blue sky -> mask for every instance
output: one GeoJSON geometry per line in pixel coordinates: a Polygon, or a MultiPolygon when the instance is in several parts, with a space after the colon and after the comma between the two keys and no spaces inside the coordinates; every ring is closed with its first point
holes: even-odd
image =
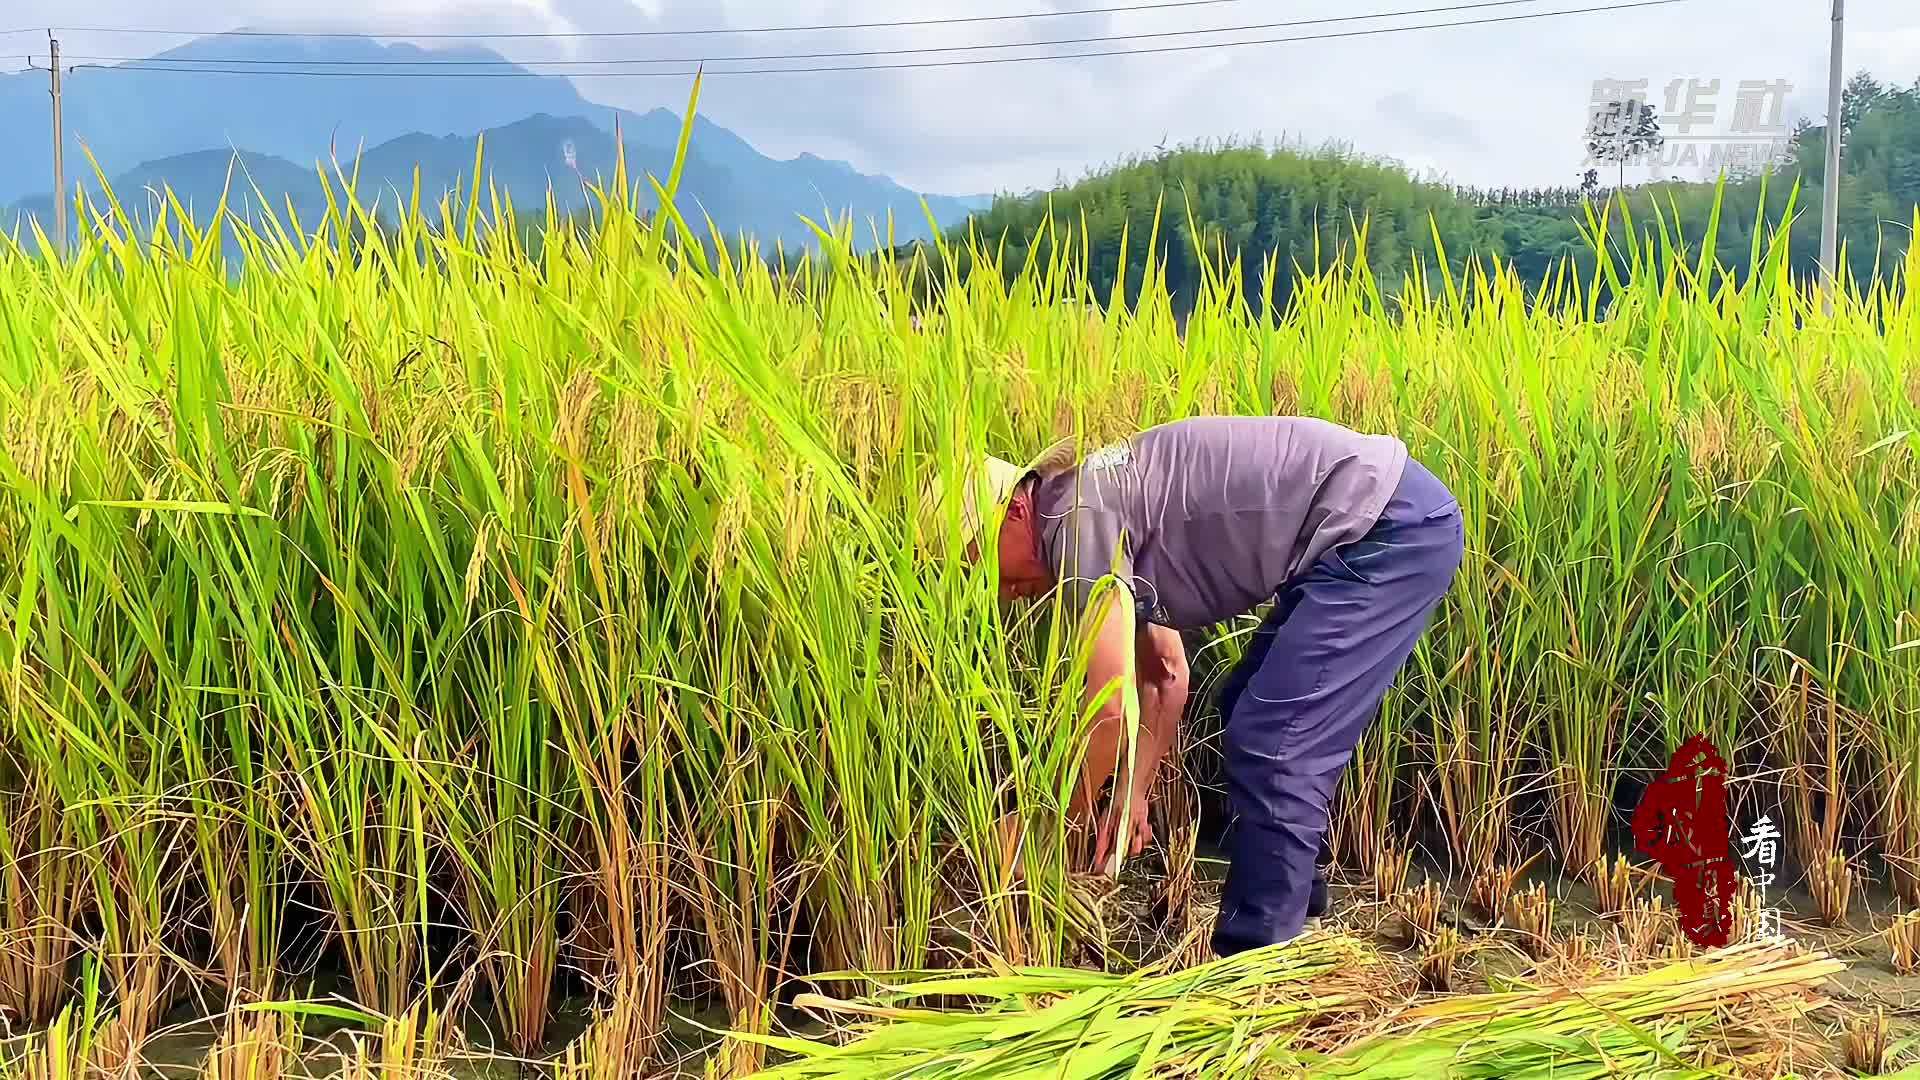
{"type": "MultiPolygon", "coordinates": [[[[918,189],[954,192],[1023,190],[1162,143],[1234,136],[1340,143],[1461,182],[1489,185],[1575,183],[1584,158],[1581,135],[1597,79],[1647,80],[1657,109],[1671,80],[1721,79],[1715,132],[1725,131],[1740,81],[1788,82],[1787,116],[1823,114],[1829,6],[1822,0],[1688,0],[1673,6],[1371,37],[1121,58],[928,70],[710,78],[704,110],[778,157],[810,151],[893,176],[918,189]]],[[[1107,6],[1127,0],[731,0],[727,2],[596,0],[10,0],[0,30],[46,23],[216,30],[245,24],[294,29],[362,29],[378,33],[679,29],[946,17],[1107,6]]],[[[1206,7],[960,26],[677,39],[490,42],[513,59],[594,59],[904,48],[1183,30],[1440,6],[1447,0],[1231,0],[1206,7]]],[[[1920,76],[1920,6],[1909,0],[1851,0],[1849,67],[1908,84],[1920,76]]],[[[686,87],[674,79],[578,79],[583,94],[600,102],[639,108],[682,103],[686,87]]],[[[61,35],[68,53],[115,55],[153,52],[181,39],[70,33],[61,35]]],[[[1414,22],[1595,5],[1606,0],[1540,0],[1498,12],[1416,17],[1414,22]]],[[[1348,29],[1335,26],[1239,35],[1258,37],[1348,29]]],[[[34,43],[22,36],[5,41],[10,52],[34,43]]]]}

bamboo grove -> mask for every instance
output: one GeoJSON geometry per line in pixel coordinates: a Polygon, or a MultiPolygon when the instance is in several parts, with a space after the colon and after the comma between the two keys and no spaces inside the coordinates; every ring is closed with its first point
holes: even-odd
{"type": "MultiPolygon", "coordinates": [[[[1148,266],[1137,306],[1090,295],[1070,241],[1044,262],[1001,268],[983,236],[963,277],[951,258],[854,259],[843,233],[789,270],[635,211],[653,197],[616,179],[586,230],[552,228],[536,251],[486,192],[402,206],[387,229],[337,172],[324,220],[194,223],[176,204],[142,227],[114,204],[95,206],[74,252],[53,258],[41,238],[0,245],[0,1001],[15,1028],[53,1021],[90,970],[134,1039],[189,997],[219,1006],[298,994],[315,968],[337,970],[358,1007],[396,1018],[433,995],[464,994],[493,1012],[508,1049],[537,1053],[560,995],[583,989],[628,1020],[623,1052],[644,1060],[673,998],[714,999],[741,1031],[771,1031],[773,1005],[798,972],[1083,961],[1101,933],[1059,812],[1077,767],[1076,648],[1048,610],[1003,609],[948,536],[920,534],[913,507],[966,454],[1022,455],[1065,433],[1096,442],[1180,416],[1210,412],[1310,414],[1401,436],[1459,495],[1470,549],[1450,598],[1345,777],[1334,835],[1340,860],[1365,872],[1417,842],[1436,846],[1459,874],[1491,874],[1537,855],[1587,874],[1618,848],[1616,799],[1698,731],[1736,760],[1740,821],[1771,813],[1820,896],[1874,879],[1920,905],[1920,309],[1900,287],[1845,288],[1831,307],[1790,278],[1785,242],[1756,242],[1746,280],[1666,241],[1665,222],[1592,223],[1601,273],[1527,292],[1496,263],[1376,281],[1361,256],[1300,282],[1284,314],[1263,320],[1224,266],[1182,324],[1148,266]]],[[[1230,663],[1243,625],[1192,642],[1200,671],[1230,663]]],[[[1160,831],[1176,873],[1192,873],[1189,826],[1160,831]]],[[[1210,716],[1198,693],[1189,735],[1203,744],[1210,716]]]]}

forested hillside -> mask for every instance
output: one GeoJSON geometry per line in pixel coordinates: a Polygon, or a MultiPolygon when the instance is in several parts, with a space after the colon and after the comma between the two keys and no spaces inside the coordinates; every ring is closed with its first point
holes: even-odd
{"type": "MultiPolygon", "coordinates": [[[[1083,229],[1097,289],[1105,296],[1118,266],[1129,267],[1128,295],[1133,294],[1149,243],[1155,244],[1176,298],[1191,297],[1200,276],[1200,250],[1245,262],[1249,297],[1257,304],[1265,293],[1268,258],[1275,271],[1270,293],[1276,306],[1287,302],[1294,270],[1352,256],[1357,236],[1365,237],[1367,261],[1382,281],[1397,282],[1416,258],[1433,265],[1441,247],[1456,266],[1469,256],[1499,257],[1535,286],[1565,259],[1587,272],[1595,259],[1583,235],[1589,207],[1617,197],[1607,190],[1471,190],[1417,181],[1393,164],[1339,151],[1311,152],[1228,144],[1185,148],[1130,160],[1060,190],[1002,199],[967,225],[982,241],[1005,247],[1009,267],[1083,229]]],[[[1663,221],[1697,251],[1711,225],[1720,259],[1738,274],[1747,271],[1757,222],[1772,230],[1791,217],[1795,269],[1810,275],[1817,267],[1820,190],[1826,131],[1814,125],[1796,132],[1789,160],[1768,175],[1730,176],[1723,185],[1674,182],[1631,187],[1625,193],[1629,216],[1642,230],[1658,230],[1663,221]]],[[[1855,278],[1890,277],[1903,263],[1920,194],[1920,86],[1890,86],[1861,75],[1850,83],[1844,121],[1848,154],[1842,189],[1842,235],[1855,278]]],[[[1624,227],[1615,201],[1614,234],[1624,227]]]]}

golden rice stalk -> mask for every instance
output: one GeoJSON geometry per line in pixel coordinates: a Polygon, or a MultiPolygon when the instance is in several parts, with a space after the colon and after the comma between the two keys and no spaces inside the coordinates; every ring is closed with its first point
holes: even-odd
{"type": "Polygon", "coordinates": [[[645,1075],[656,1033],[645,1009],[641,1007],[643,989],[623,980],[610,1005],[582,1034],[569,1044],[553,1065],[553,1080],[634,1080],[645,1075]]]}
{"type": "Polygon", "coordinates": [[[353,1051],[339,1074],[343,1080],[394,1080],[405,1077],[420,1080],[452,1080],[453,1075],[446,1062],[452,1047],[452,1035],[442,1014],[416,1007],[386,1023],[379,1037],[377,1050],[369,1048],[367,1040],[355,1038],[353,1051]]]}
{"type": "Polygon", "coordinates": [[[1438,992],[1447,992],[1453,987],[1457,964],[1465,946],[1458,930],[1452,926],[1443,926],[1427,940],[1419,962],[1420,985],[1425,989],[1438,992]]]}
{"type": "Polygon", "coordinates": [[[1522,937],[1522,947],[1532,959],[1539,960],[1550,954],[1553,947],[1552,926],[1555,904],[1543,883],[1537,883],[1528,889],[1507,899],[1505,914],[1506,922],[1522,937]]]}
{"type": "Polygon", "coordinates": [[[92,1032],[87,1031],[70,1008],[61,1011],[47,1030],[31,1037],[19,1057],[5,1062],[5,1074],[14,1080],[96,1080],[110,1076],[133,1076],[130,1066],[115,1074],[103,1068],[94,1055],[92,1032]]]}
{"type": "Polygon", "coordinates": [[[1856,1075],[1877,1076],[1886,1071],[1890,1039],[1888,1025],[1883,1006],[1875,1006],[1871,1013],[1856,1016],[1849,1025],[1844,1042],[1844,1056],[1846,1067],[1856,1075]]]}
{"type": "Polygon", "coordinates": [[[1432,940],[1439,930],[1445,898],[1437,881],[1429,878],[1413,889],[1400,892],[1394,898],[1395,910],[1405,924],[1409,939],[1422,942],[1432,940]]]}
{"type": "Polygon", "coordinates": [[[839,1018],[834,1038],[816,1041],[735,1029],[729,1038],[779,1049],[791,1060],[751,1075],[768,1080],[800,1080],[805,1078],[941,1076],[956,1080],[992,1080],[1013,1075],[1056,1076],[1070,1062],[1069,1074],[1085,1077],[1135,1075],[1177,1080],[1250,1075],[1234,1058],[1249,1066],[1265,1047],[1281,1048],[1305,1023],[1325,1024],[1387,1004],[1376,992],[1383,974],[1377,949],[1355,938],[1312,932],[1282,946],[1270,946],[1180,969],[1163,964],[1132,973],[1110,974],[1055,968],[1021,969],[1002,964],[972,971],[900,973],[877,986],[878,996],[849,1000],[808,993],[794,999],[800,1009],[839,1018]],[[1127,1033],[1161,1030],[1164,1039],[1132,1039],[1127,1033]],[[958,999],[992,1002],[988,1007],[950,1004],[958,999]],[[1081,1067],[1095,1058],[1107,1066],[1081,1067]]]}
{"type": "Polygon", "coordinates": [[[1500,862],[1474,876],[1470,886],[1470,901],[1482,912],[1489,917],[1497,918],[1515,894],[1516,883],[1542,852],[1537,852],[1519,865],[1500,862]]]}
{"type": "Polygon", "coordinates": [[[1891,965],[1897,974],[1912,975],[1920,971],[1920,910],[1913,910],[1896,916],[1886,935],[1889,944],[1891,965]]]}
{"type": "Polygon", "coordinates": [[[1326,1048],[1341,1067],[1312,1075],[1422,1080],[1429,1076],[1678,1076],[1784,1075],[1781,1069],[1767,1070],[1763,1060],[1787,1061],[1771,1047],[1773,1030],[1821,1002],[1816,993],[1827,978],[1845,966],[1832,958],[1773,947],[1724,949],[1706,957],[1637,972],[1585,978],[1494,993],[1437,997],[1397,1009],[1358,1035],[1358,1041],[1326,1048]],[[1468,1064],[1474,1046],[1487,1048],[1489,1055],[1468,1064]],[[1748,1045],[1758,1045],[1760,1054],[1747,1053],[1748,1045]]]}
{"type": "Polygon", "coordinates": [[[1637,895],[1642,882],[1642,876],[1623,855],[1603,857],[1590,872],[1597,913],[1604,916],[1614,916],[1625,912],[1637,895]]]}
{"type": "Polygon", "coordinates": [[[1602,948],[1590,934],[1576,931],[1551,944],[1546,955],[1536,967],[1537,973],[1551,983],[1562,984],[1581,981],[1592,977],[1602,965],[1603,958],[1609,950],[1602,948]]]}
{"type": "Polygon", "coordinates": [[[1375,901],[1387,902],[1404,890],[1410,868],[1411,856],[1409,851],[1401,847],[1392,838],[1386,838],[1378,846],[1372,874],[1375,901]]]}
{"type": "Polygon", "coordinates": [[[14,851],[9,844],[0,861],[0,1010],[12,1022],[41,1026],[53,1020],[65,998],[67,967],[76,945],[72,927],[76,913],[84,907],[91,877],[83,871],[83,854],[71,838],[72,823],[64,821],[61,809],[44,791],[28,790],[0,796],[0,836],[30,841],[29,851],[14,851]]]}
{"type": "Polygon", "coordinates": [[[1832,927],[1845,926],[1850,907],[1852,874],[1848,858],[1843,852],[1833,851],[1812,861],[1807,872],[1809,890],[1814,898],[1818,915],[1823,924],[1832,927]]]}
{"type": "Polygon", "coordinates": [[[1552,770],[1550,812],[1561,847],[1560,856],[1573,865],[1591,865],[1601,859],[1611,800],[1598,787],[1591,776],[1571,763],[1563,763],[1552,770]]]}
{"type": "Polygon", "coordinates": [[[1509,992],[1440,999],[1415,1005],[1398,1014],[1403,1021],[1511,1018],[1517,1009],[1529,1005],[1561,1006],[1573,1001],[1606,1005],[1630,1016],[1667,1016],[1723,1010],[1736,996],[1749,1005],[1800,998],[1846,967],[1843,961],[1788,945],[1733,945],[1695,958],[1601,980],[1580,988],[1535,987],[1509,992]]]}
{"type": "Polygon", "coordinates": [[[1167,869],[1156,889],[1153,908],[1155,920],[1171,930],[1175,936],[1194,925],[1198,887],[1196,853],[1199,808],[1193,789],[1184,779],[1182,762],[1176,749],[1167,774],[1160,783],[1160,805],[1167,824],[1164,839],[1167,856],[1167,869]]]}
{"type": "MultiPolygon", "coordinates": [[[[1900,900],[1906,903],[1920,905],[1920,870],[1916,870],[1916,866],[1920,866],[1920,857],[1913,855],[1894,856],[1888,855],[1883,858],[1888,867],[1893,891],[1900,900]]],[[[1917,841],[1903,839],[1903,843],[1913,844],[1917,841]]]]}
{"type": "Polygon", "coordinates": [[[143,1048],[151,1033],[152,1021],[145,1018],[143,1009],[137,1009],[131,1014],[117,1010],[95,1030],[91,1044],[92,1070],[85,1074],[90,1080],[94,1077],[133,1078],[141,1075],[144,1062],[143,1048]]]}
{"type": "MultiPolygon", "coordinates": [[[[1909,791],[1909,784],[1895,778],[1890,781],[1884,802],[1883,826],[1887,841],[1883,857],[1894,893],[1904,904],[1920,906],[1920,800],[1909,791]]],[[[1920,536],[1920,506],[1910,504],[1903,524],[1911,535],[1920,536]]],[[[1920,379],[1920,367],[1915,368],[1916,377],[1920,379]]]]}
{"type": "Polygon", "coordinates": [[[1506,901],[1514,895],[1513,890],[1517,870],[1511,865],[1501,861],[1473,875],[1469,885],[1469,901],[1477,909],[1487,916],[1497,916],[1502,910],[1506,901]]]}
{"type": "Polygon", "coordinates": [[[1778,734],[1787,766],[1780,780],[1791,827],[1784,831],[1798,864],[1808,867],[1810,889],[1816,875],[1830,873],[1831,868],[1821,866],[1839,852],[1842,807],[1848,804],[1847,778],[1843,750],[1849,741],[1840,734],[1843,723],[1853,719],[1827,689],[1818,686],[1807,671],[1801,670],[1797,683],[1777,698],[1776,707],[1786,710],[1778,734]]]}
{"type": "Polygon", "coordinates": [[[229,1016],[226,1028],[203,1064],[200,1076],[204,1080],[276,1080],[287,1075],[296,1058],[296,1026],[290,1017],[276,1012],[238,1011],[229,1016]]]}
{"type": "Polygon", "coordinates": [[[1621,915],[1619,930],[1625,954],[1630,957],[1646,957],[1654,954],[1661,943],[1669,937],[1673,922],[1671,913],[1666,910],[1662,896],[1656,895],[1650,899],[1636,898],[1621,915]]]}
{"type": "Polygon", "coordinates": [[[1743,881],[1737,885],[1732,906],[1730,940],[1738,944],[1754,940],[1765,924],[1761,916],[1765,908],[1764,900],[1758,889],[1749,882],[1743,881]]]}

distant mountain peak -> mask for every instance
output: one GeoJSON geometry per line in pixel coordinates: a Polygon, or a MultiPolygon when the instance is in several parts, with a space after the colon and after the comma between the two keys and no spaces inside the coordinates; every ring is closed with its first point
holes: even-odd
{"type": "MultiPolygon", "coordinates": [[[[315,185],[316,162],[357,160],[374,188],[409,187],[416,163],[425,183],[445,189],[471,168],[476,137],[484,134],[487,173],[510,199],[540,206],[550,185],[567,201],[581,194],[582,182],[611,173],[617,124],[634,177],[669,171],[682,127],[681,115],[665,105],[639,113],[590,102],[568,78],[474,79],[425,75],[402,82],[380,77],[290,78],[230,64],[245,74],[189,73],[178,69],[95,71],[69,81],[66,94],[69,181],[93,185],[83,144],[108,176],[147,187],[173,183],[211,207],[234,156],[266,178],[260,187],[278,203],[315,185]]],[[[849,163],[805,152],[784,161],[767,156],[733,131],[705,115],[697,117],[683,184],[690,203],[726,229],[805,244],[810,235],[798,218],[832,214],[923,222],[919,196],[884,176],[865,175],[849,163]]],[[[509,63],[497,52],[469,42],[422,45],[275,27],[269,37],[245,33],[270,22],[185,42],[158,55],[171,59],[336,63],[343,69],[377,60],[458,58],[509,63]]],[[[0,159],[0,207],[46,190],[50,170],[44,75],[0,75],[0,143],[17,151],[0,159]]],[[[942,221],[960,219],[982,201],[929,196],[942,221]]],[[[46,204],[39,195],[22,205],[46,204]]]]}
{"type": "Polygon", "coordinates": [[[808,151],[804,151],[794,156],[793,161],[821,165],[856,176],[864,175],[851,164],[843,160],[825,158],[808,151]]]}

